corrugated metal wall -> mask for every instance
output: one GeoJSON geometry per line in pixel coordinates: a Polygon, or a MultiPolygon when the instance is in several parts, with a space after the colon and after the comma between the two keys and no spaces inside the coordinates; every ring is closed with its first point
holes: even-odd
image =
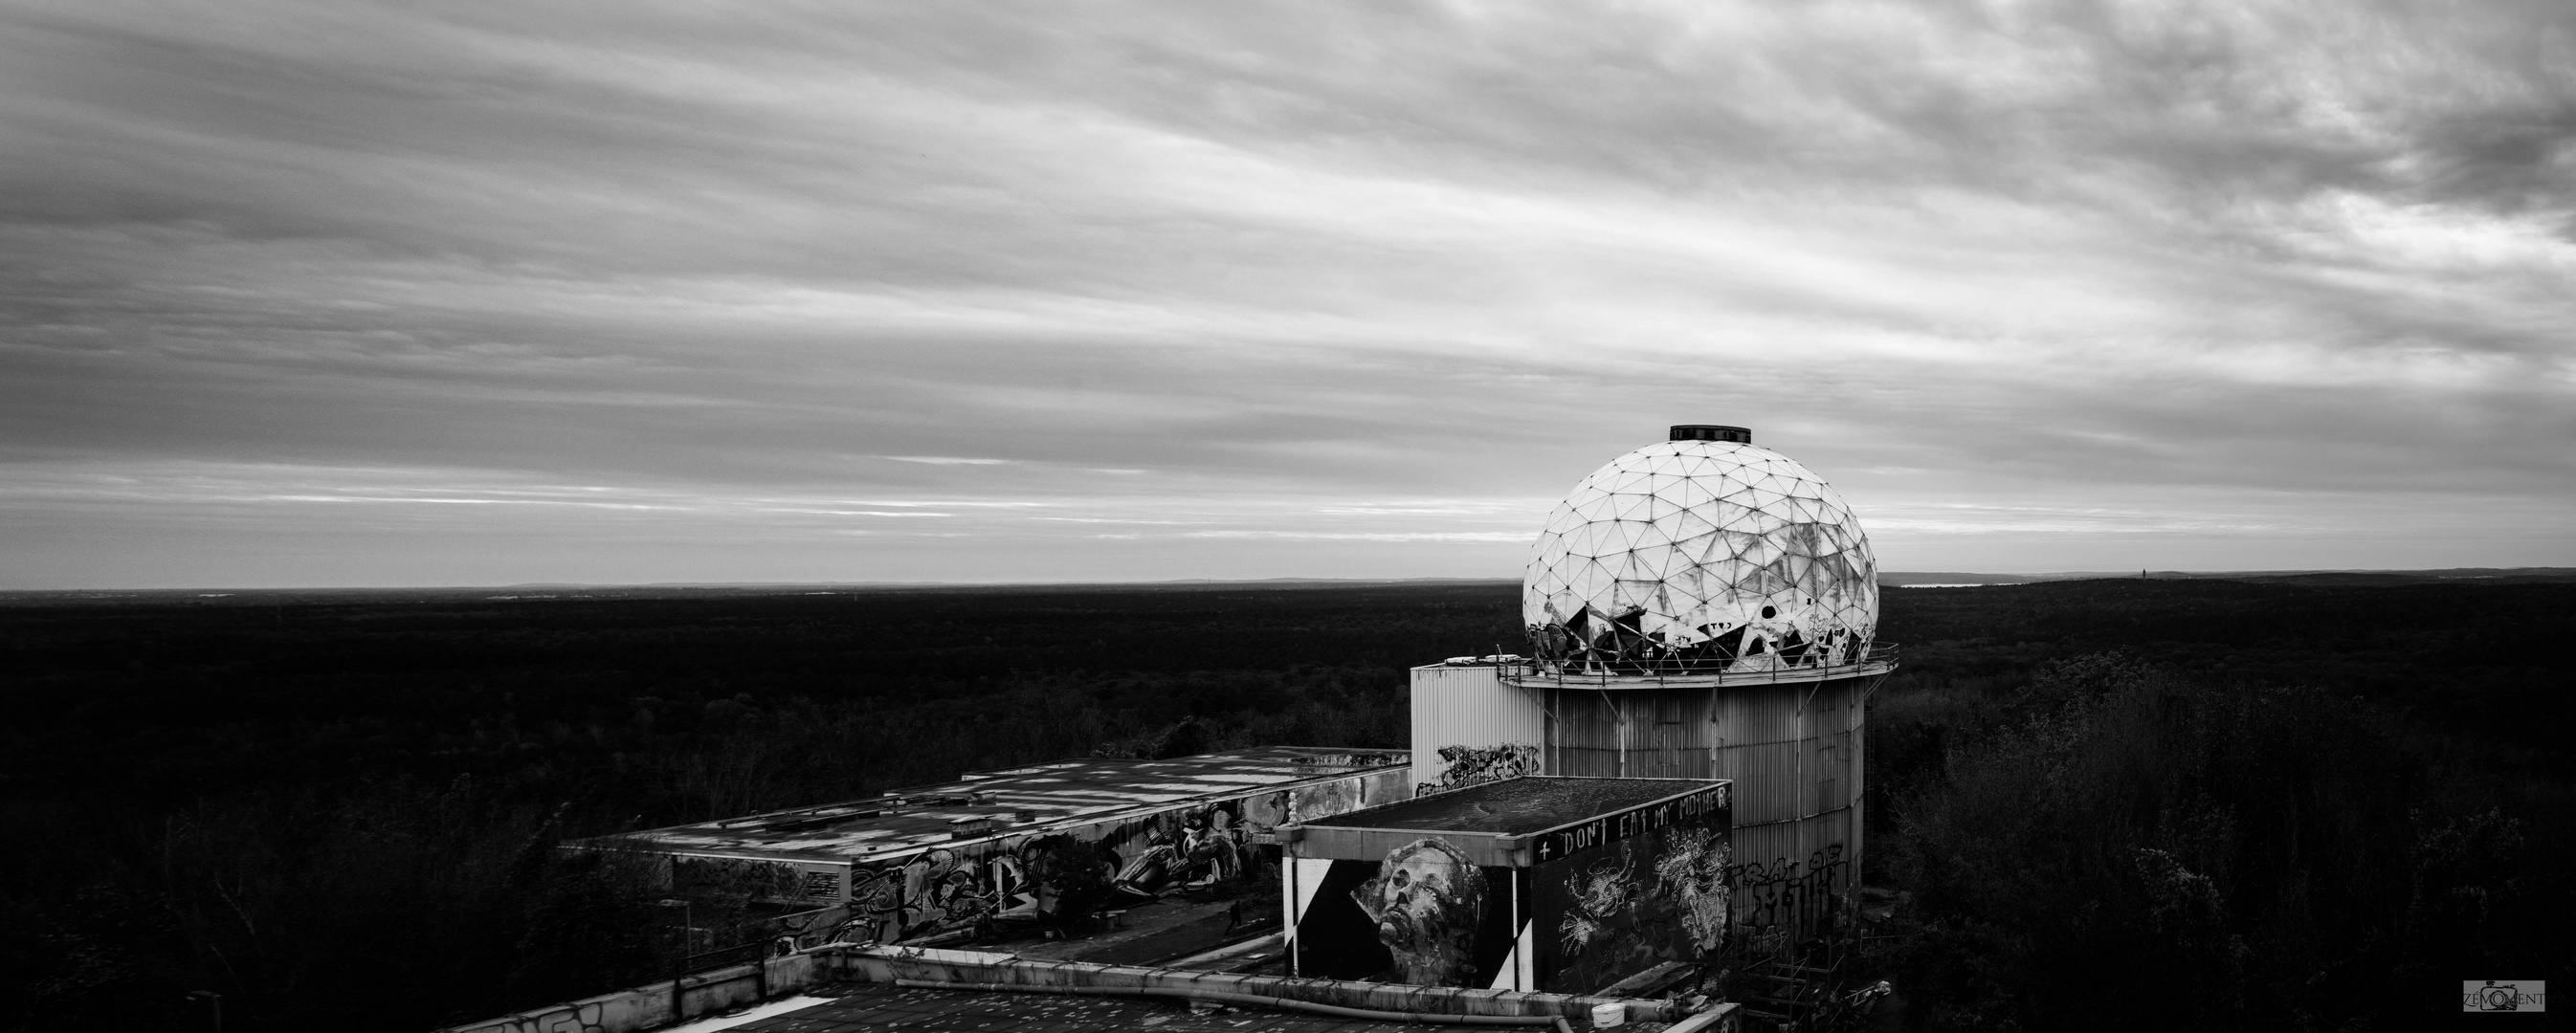
{"type": "Polygon", "coordinates": [[[1502,684],[1494,666],[1425,665],[1411,670],[1411,743],[1415,786],[1439,782],[1446,764],[1438,752],[1444,745],[1483,749],[1508,744],[1541,745],[1547,730],[1537,693],[1502,684]]]}
{"type": "Polygon", "coordinates": [[[1859,797],[1862,741],[1857,734],[1865,689],[1879,676],[1713,688],[1548,686],[1525,690],[1502,683],[1495,667],[1430,665],[1413,669],[1411,681],[1413,784],[1438,784],[1448,767],[1439,750],[1450,745],[1485,750],[1508,744],[1538,744],[1543,773],[1581,776],[1733,779],[1735,783],[1733,853],[1739,867],[1736,910],[1739,926],[1810,925],[1829,894],[1847,894],[1856,884],[1861,858],[1859,797]]]}
{"type": "MultiPolygon", "coordinates": [[[[1848,892],[1860,868],[1858,791],[1862,740],[1857,734],[1864,691],[1875,676],[1814,682],[1707,688],[1605,688],[1568,686],[1547,687],[1545,773],[1578,776],[1723,778],[1735,781],[1733,852],[1736,865],[1754,866],[1739,883],[1737,911],[1748,922],[1787,914],[1774,899],[1754,900],[1752,882],[1804,878],[1811,889],[1820,866],[1828,870],[1834,892],[1848,892]]],[[[1781,920],[1809,921],[1815,903],[1781,920]]]]}

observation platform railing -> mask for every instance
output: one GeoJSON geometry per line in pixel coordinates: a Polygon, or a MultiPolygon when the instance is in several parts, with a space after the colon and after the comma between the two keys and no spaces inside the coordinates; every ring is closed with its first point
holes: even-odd
{"type": "Polygon", "coordinates": [[[1857,657],[1840,658],[1817,652],[1791,659],[1775,652],[1730,658],[1708,657],[1653,656],[1628,659],[1593,659],[1566,664],[1524,657],[1501,665],[1500,680],[1516,686],[1568,686],[1597,688],[1710,687],[1807,682],[1887,674],[1897,666],[1900,651],[1897,643],[1877,642],[1862,649],[1857,657]]]}

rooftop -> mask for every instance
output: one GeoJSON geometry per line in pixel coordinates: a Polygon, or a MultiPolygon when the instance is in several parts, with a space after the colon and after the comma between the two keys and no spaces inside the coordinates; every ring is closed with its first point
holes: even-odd
{"type": "Polygon", "coordinates": [[[1185,1001],[896,987],[880,984],[855,984],[839,989],[834,1000],[729,1028],[736,1033],[873,1033],[895,1029],[913,1032],[1023,1030],[1033,1033],[1088,1033],[1150,1029],[1165,1033],[1370,1033],[1425,1030],[1423,1026],[1248,1008],[1195,1014],[1185,1001]]]}
{"type": "Polygon", "coordinates": [[[1213,800],[1408,764],[1408,753],[1340,748],[1262,747],[1229,752],[1158,760],[1087,758],[965,773],[958,781],[892,790],[878,797],[630,833],[617,838],[677,852],[819,861],[885,857],[987,835],[1022,834],[1054,823],[1099,820],[1127,812],[1145,812],[1196,799],[1213,800]]]}
{"type": "Polygon", "coordinates": [[[1594,665],[1591,669],[1567,669],[1566,665],[1534,661],[1503,664],[1498,676],[1506,684],[1523,687],[1546,686],[1575,686],[1600,689],[1711,688],[1764,684],[1795,683],[1884,675],[1896,669],[1900,653],[1898,643],[1879,641],[1865,644],[1857,656],[1834,656],[1810,652],[1791,662],[1774,653],[1733,659],[1654,657],[1594,665]]]}
{"type": "Polygon", "coordinates": [[[1307,822],[1312,827],[1472,833],[1512,836],[1529,835],[1710,788],[1711,781],[1678,779],[1600,778],[1537,776],[1490,782],[1307,822]]]}

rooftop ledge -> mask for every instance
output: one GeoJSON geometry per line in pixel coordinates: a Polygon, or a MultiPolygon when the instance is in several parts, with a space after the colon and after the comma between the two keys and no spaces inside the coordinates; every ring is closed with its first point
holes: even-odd
{"type": "Polygon", "coordinates": [[[1873,644],[1859,659],[1839,663],[1812,659],[1783,661],[1777,653],[1728,660],[1678,659],[1628,661],[1577,666],[1527,661],[1501,665],[1500,681],[1518,687],[1561,686],[1608,689],[1707,688],[1817,682],[1888,674],[1898,666],[1898,646],[1882,642],[1873,644]]]}

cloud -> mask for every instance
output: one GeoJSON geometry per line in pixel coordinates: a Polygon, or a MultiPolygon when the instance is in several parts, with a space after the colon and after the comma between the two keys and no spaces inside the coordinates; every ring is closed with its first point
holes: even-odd
{"type": "MultiPolygon", "coordinates": [[[[1510,574],[1509,542],[1584,472],[1675,422],[1738,422],[1824,473],[1882,526],[1890,564],[1954,569],[2019,561],[2010,536],[2190,538],[2237,567],[2303,549],[2301,566],[2569,562],[2570,539],[2522,516],[2576,499],[2576,86],[2564,74],[2576,11],[2562,4],[1655,3],[1578,11],[1538,6],[874,5],[637,9],[611,19],[530,4],[478,10],[251,0],[172,12],[41,2],[0,12],[0,491],[27,534],[0,548],[0,584],[257,581],[280,554],[318,581],[391,578],[391,554],[555,540],[554,512],[650,521],[580,550],[590,579],[659,581],[794,555],[796,526],[934,506],[986,551],[935,560],[932,577],[1126,576],[1145,554],[1087,549],[974,515],[1036,506],[1071,520],[1198,522],[1231,538],[1139,537],[1156,576],[1392,571],[1510,574]],[[344,533],[314,500],[250,516],[221,491],[377,499],[307,482],[318,471],[377,471],[421,503],[344,533]],[[2450,553],[2427,545],[2416,511],[2371,497],[2449,510],[2450,553]],[[598,485],[616,498],[499,493],[598,485]]],[[[888,529],[849,552],[807,552],[817,577],[866,579],[919,542],[888,529]]],[[[502,549],[540,567],[569,551],[502,549]]]]}
{"type": "Polygon", "coordinates": [[[1495,542],[1526,543],[1532,535],[1518,532],[1352,532],[1282,531],[1232,530],[1185,532],[1183,536],[1195,538],[1327,541],[1417,542],[1495,542]]]}

